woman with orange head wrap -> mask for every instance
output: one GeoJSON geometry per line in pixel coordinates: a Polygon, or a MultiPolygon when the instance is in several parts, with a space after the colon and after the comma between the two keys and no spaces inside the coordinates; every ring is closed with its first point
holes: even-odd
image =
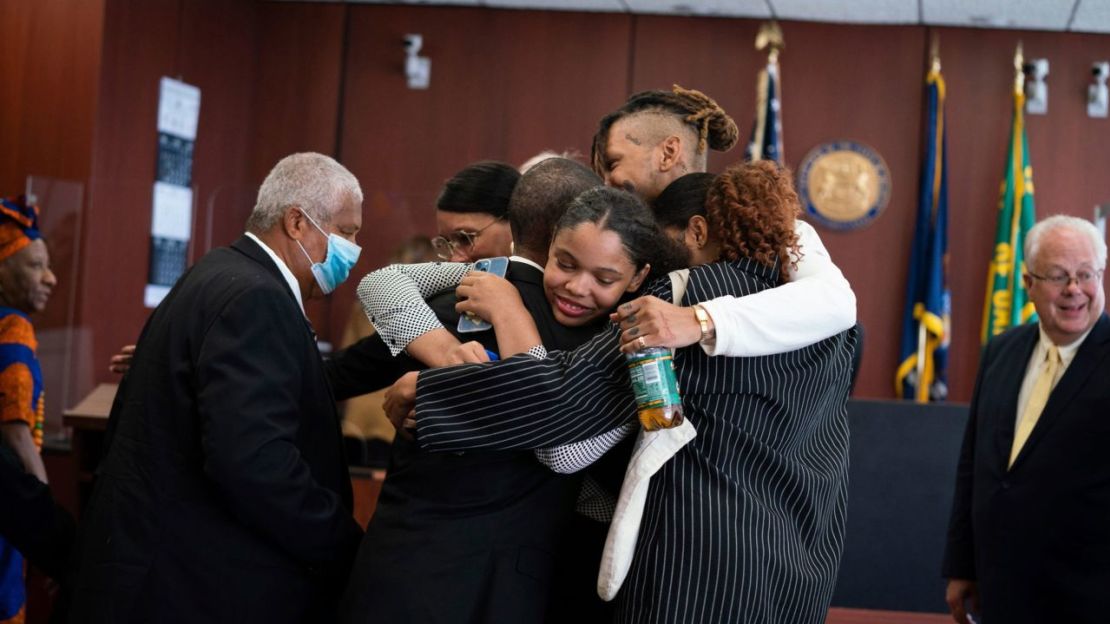
{"type": "MultiPolygon", "coordinates": [[[[56,278],[50,269],[48,252],[38,228],[38,207],[29,205],[22,197],[0,200],[0,440],[18,456],[25,470],[45,483],[48,478],[39,452],[42,442],[44,406],[42,376],[37,356],[37,343],[29,315],[43,310],[56,283],[56,278]]],[[[0,537],[0,624],[24,622],[25,587],[23,559],[19,552],[0,537]]]]}

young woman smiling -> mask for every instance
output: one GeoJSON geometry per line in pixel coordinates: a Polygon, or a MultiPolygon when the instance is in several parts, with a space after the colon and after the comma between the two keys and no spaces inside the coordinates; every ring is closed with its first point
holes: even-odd
{"type": "MultiPolygon", "coordinates": [[[[651,214],[637,197],[619,189],[595,188],[577,197],[556,225],[544,274],[544,289],[554,317],[562,325],[577,327],[597,324],[599,329],[622,298],[637,292],[649,274],[662,274],[683,264],[684,254],[657,226],[651,214]]],[[[424,298],[457,284],[458,311],[475,314],[493,324],[502,358],[541,347],[540,337],[515,288],[505,279],[485,273],[471,271],[471,263],[428,263],[411,265],[393,265],[366,275],[357,291],[373,324],[395,354],[431,330],[445,331],[424,302],[424,298]]],[[[484,361],[488,358],[483,351],[460,347],[460,361],[484,361]]]]}

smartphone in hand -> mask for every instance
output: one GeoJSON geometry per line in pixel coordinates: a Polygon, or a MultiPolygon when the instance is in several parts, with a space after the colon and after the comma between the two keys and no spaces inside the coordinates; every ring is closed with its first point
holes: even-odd
{"type": "MultiPolygon", "coordinates": [[[[509,259],[506,257],[494,257],[479,260],[475,262],[472,270],[477,271],[487,272],[500,277],[504,277],[508,267],[509,259]]],[[[458,333],[469,333],[487,330],[492,328],[492,324],[473,314],[467,313],[460,316],[457,328],[458,333]]]]}

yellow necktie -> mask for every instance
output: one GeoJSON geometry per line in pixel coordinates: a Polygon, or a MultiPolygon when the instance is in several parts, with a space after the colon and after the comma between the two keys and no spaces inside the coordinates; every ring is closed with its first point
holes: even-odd
{"type": "Polygon", "coordinates": [[[1009,462],[1011,466],[1030,435],[1044,408],[1055,383],[1058,372],[1062,363],[1058,348],[1054,344],[1048,349],[1042,370],[1035,382],[1015,433],[1009,462]]]}

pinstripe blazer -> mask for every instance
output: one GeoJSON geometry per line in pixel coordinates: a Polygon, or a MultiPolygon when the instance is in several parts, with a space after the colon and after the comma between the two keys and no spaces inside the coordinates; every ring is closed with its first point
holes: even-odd
{"type": "MultiPolygon", "coordinates": [[[[848,434],[845,407],[854,337],[849,331],[787,354],[748,358],[707,357],[697,345],[678,350],[675,357],[685,412],[700,434],[653,479],[632,569],[617,606],[619,622],[700,622],[708,624],[731,622],[824,622],[842,550],[846,502],[848,434]]],[[[618,353],[615,328],[573,352],[556,352],[543,361],[518,356],[501,363],[422,372],[417,390],[417,428],[420,445],[433,449],[494,448],[532,448],[586,439],[635,417],[635,406],[624,357],[618,353]]],[[[695,303],[728,294],[744,296],[774,285],[778,271],[746,260],[695,267],[691,272],[685,303],[695,303]]],[[[649,293],[670,300],[669,279],[649,286],[649,293]]]]}

